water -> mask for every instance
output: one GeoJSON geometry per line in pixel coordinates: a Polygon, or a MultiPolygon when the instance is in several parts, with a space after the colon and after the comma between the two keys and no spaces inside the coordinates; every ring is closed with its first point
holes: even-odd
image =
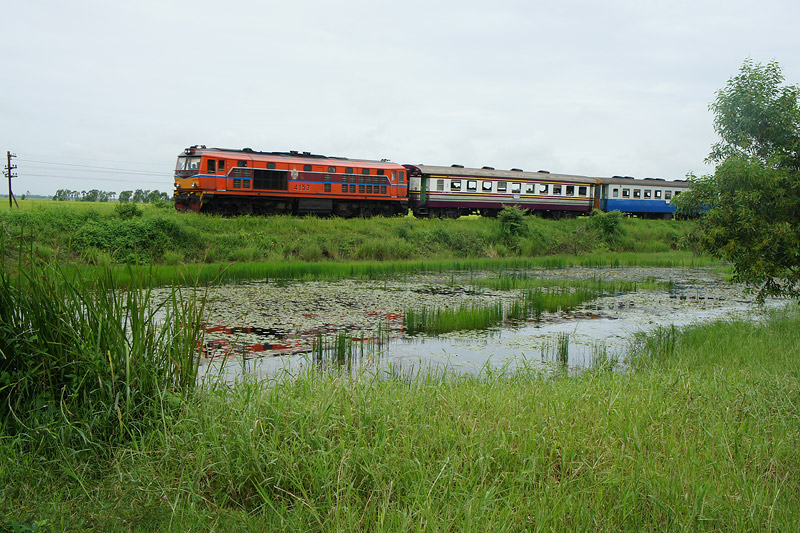
{"type": "Polygon", "coordinates": [[[235,379],[243,373],[266,377],[284,370],[295,371],[313,363],[308,353],[315,338],[335,336],[339,331],[350,331],[352,336],[369,335],[378,330],[389,331],[390,342],[366,355],[366,364],[379,368],[393,365],[408,369],[444,365],[458,372],[479,372],[488,364],[494,367],[534,366],[548,372],[563,368],[557,344],[569,336],[567,370],[575,372],[594,365],[598,358],[617,360],[622,366],[629,341],[635,333],[673,324],[677,326],[753,313],[756,305],[740,286],[725,283],[711,270],[703,269],[630,268],[626,269],[576,269],[534,272],[541,277],[635,280],[649,278],[676,283],[672,291],[646,291],[601,297],[570,313],[544,314],[541,319],[480,331],[456,332],[435,337],[422,336],[406,337],[402,330],[402,309],[409,307],[457,306],[463,303],[513,300],[518,293],[471,288],[468,277],[426,274],[400,281],[364,281],[253,283],[212,288],[206,317],[208,322],[201,373],[235,379]]]}

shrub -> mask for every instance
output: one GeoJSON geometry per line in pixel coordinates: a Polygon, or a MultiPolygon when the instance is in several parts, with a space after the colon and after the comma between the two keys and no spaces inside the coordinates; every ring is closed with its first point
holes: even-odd
{"type": "Polygon", "coordinates": [[[115,212],[117,216],[122,219],[126,220],[141,216],[143,212],[139,208],[135,203],[127,203],[119,202],[115,207],[115,212]]]}
{"type": "Polygon", "coordinates": [[[599,210],[594,210],[587,222],[587,228],[591,230],[601,240],[610,248],[615,248],[618,244],[620,238],[624,236],[624,231],[621,225],[624,215],[619,211],[604,212],[599,210]]]}
{"type": "Polygon", "coordinates": [[[517,248],[520,238],[524,236],[528,233],[528,225],[525,216],[525,212],[517,206],[505,206],[498,215],[498,219],[500,224],[500,241],[513,248],[517,248]]]}

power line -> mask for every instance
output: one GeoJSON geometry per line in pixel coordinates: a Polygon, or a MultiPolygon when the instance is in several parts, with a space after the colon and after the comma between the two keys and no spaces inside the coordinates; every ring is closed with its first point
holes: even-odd
{"type": "MultiPolygon", "coordinates": [[[[56,170],[68,172],[78,172],[105,173],[109,174],[109,170],[98,170],[92,167],[84,168],[53,169],[52,167],[37,165],[25,165],[22,169],[33,169],[56,170]]],[[[163,172],[138,171],[134,170],[126,171],[119,170],[114,172],[114,174],[124,174],[150,176],[162,176],[167,175],[163,172]]]]}
{"type": "Polygon", "coordinates": [[[139,171],[133,171],[124,168],[108,167],[95,166],[55,162],[35,160],[19,159],[20,162],[26,162],[43,164],[52,165],[74,167],[88,169],[96,169],[108,171],[115,171],[132,172],[146,174],[160,174],[160,172],[147,171],[143,170],[139,171]]]}
{"type": "MultiPolygon", "coordinates": [[[[69,176],[62,176],[42,174],[37,174],[25,173],[25,177],[39,177],[57,179],[69,180],[73,181],[77,180],[104,181],[126,182],[130,184],[131,180],[127,179],[101,178],[97,178],[69,176]]],[[[165,176],[164,180],[160,181],[144,180],[136,180],[136,183],[154,183],[163,184],[167,179],[171,180],[174,178],[165,176]]]]}
{"type": "MultiPolygon", "coordinates": [[[[110,163],[116,163],[128,165],[133,165],[142,166],[142,160],[136,161],[108,160],[104,159],[99,159],[84,157],[79,157],[76,159],[82,160],[103,162],[110,163]]],[[[45,159],[51,156],[51,154],[28,153],[28,156],[39,159],[45,159]]]]}

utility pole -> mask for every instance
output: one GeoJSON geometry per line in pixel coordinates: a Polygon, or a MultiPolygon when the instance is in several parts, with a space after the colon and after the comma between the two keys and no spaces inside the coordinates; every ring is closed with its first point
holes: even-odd
{"type": "Polygon", "coordinates": [[[12,165],[11,160],[17,156],[9,151],[7,151],[7,166],[5,167],[6,173],[5,173],[8,179],[9,201],[9,208],[13,207],[12,205],[12,201],[19,207],[15,197],[14,196],[12,190],[12,178],[17,177],[12,171],[18,167],[16,165],[12,165]]]}

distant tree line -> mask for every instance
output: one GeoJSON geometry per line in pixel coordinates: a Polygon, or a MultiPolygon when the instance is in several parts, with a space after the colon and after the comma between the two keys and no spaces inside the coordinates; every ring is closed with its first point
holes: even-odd
{"type": "MultiPolygon", "coordinates": [[[[117,197],[117,193],[112,191],[103,191],[96,189],[79,191],[66,189],[59,189],[53,197],[53,200],[64,201],[68,200],[98,202],[114,201],[117,197]]],[[[146,190],[138,189],[134,191],[127,190],[120,192],[118,198],[119,202],[151,203],[158,201],[169,201],[170,197],[167,193],[156,190],[146,190]]]]}

